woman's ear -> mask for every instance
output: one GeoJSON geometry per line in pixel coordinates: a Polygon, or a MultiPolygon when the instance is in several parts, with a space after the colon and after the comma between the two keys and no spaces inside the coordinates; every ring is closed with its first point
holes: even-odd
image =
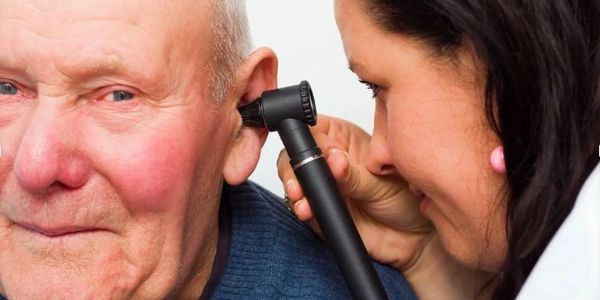
{"type": "MultiPolygon", "coordinates": [[[[264,91],[277,88],[277,57],[271,49],[265,48],[260,48],[253,52],[242,64],[239,68],[236,74],[235,87],[235,92],[236,105],[235,109],[237,114],[237,108],[248,104],[254,101],[261,96],[264,91]]],[[[223,172],[225,180],[232,185],[243,184],[254,170],[258,162],[261,150],[266,140],[268,133],[267,128],[245,127],[235,131],[236,135],[233,145],[227,156],[223,172]]],[[[239,119],[241,123],[241,115],[239,119]]]]}

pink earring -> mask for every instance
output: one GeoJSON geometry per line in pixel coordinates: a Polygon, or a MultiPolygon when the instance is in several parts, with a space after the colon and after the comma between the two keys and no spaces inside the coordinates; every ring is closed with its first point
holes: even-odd
{"type": "Polygon", "coordinates": [[[492,152],[490,157],[490,161],[492,166],[492,169],[496,172],[503,175],[506,174],[506,169],[504,155],[503,146],[497,146],[492,152]]]}

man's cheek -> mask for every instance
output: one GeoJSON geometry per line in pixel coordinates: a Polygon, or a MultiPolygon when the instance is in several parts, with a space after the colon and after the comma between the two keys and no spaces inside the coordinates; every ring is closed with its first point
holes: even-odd
{"type": "Polygon", "coordinates": [[[0,128],[0,195],[7,180],[8,177],[14,168],[15,150],[18,146],[19,137],[23,135],[19,132],[3,129],[0,128]]]}
{"type": "Polygon", "coordinates": [[[133,138],[125,143],[116,143],[103,153],[97,153],[99,163],[98,168],[114,188],[130,209],[154,212],[159,212],[171,209],[173,205],[181,205],[181,200],[186,197],[193,175],[193,167],[196,159],[191,145],[169,135],[156,135],[146,138],[133,138]]]}

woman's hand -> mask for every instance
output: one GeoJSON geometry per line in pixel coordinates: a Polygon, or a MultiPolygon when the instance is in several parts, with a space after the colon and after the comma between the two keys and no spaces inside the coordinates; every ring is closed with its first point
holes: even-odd
{"type": "MultiPolygon", "coordinates": [[[[481,290],[481,286],[489,280],[489,275],[461,265],[448,255],[441,243],[432,224],[420,214],[419,201],[409,190],[406,181],[397,174],[375,175],[366,168],[364,161],[371,136],[352,123],[332,117],[320,116],[318,125],[311,129],[317,143],[327,157],[327,161],[336,180],[363,241],[371,257],[379,262],[390,265],[403,272],[405,276],[420,299],[464,299],[487,298],[486,291],[481,290]]],[[[290,201],[292,210],[300,220],[305,221],[319,234],[321,233],[301,188],[290,166],[287,153],[282,151],[278,160],[278,173],[290,201]]]]}
{"type": "MultiPolygon", "coordinates": [[[[400,270],[406,270],[414,264],[422,252],[423,248],[434,235],[433,226],[419,213],[419,201],[409,190],[406,181],[397,174],[383,176],[375,175],[368,171],[363,162],[369,144],[370,136],[364,131],[352,123],[332,117],[320,116],[318,125],[311,129],[317,143],[327,157],[328,163],[344,197],[348,208],[369,253],[375,260],[391,265],[400,270]]],[[[312,212],[300,186],[295,177],[289,163],[289,159],[286,152],[282,151],[278,163],[278,173],[290,201],[293,211],[300,220],[308,222],[316,232],[320,234],[318,226],[314,220],[312,212]]]]}

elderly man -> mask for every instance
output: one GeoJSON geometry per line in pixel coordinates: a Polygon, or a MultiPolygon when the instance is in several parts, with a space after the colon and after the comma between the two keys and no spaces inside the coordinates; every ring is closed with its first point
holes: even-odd
{"type": "MultiPolygon", "coordinates": [[[[0,145],[0,294],[9,299],[43,299],[276,298],[348,298],[348,291],[326,248],[302,223],[296,223],[279,199],[246,180],[256,165],[267,131],[242,127],[237,107],[255,99],[265,90],[275,88],[277,62],[272,50],[260,49],[247,56],[247,35],[242,1],[206,0],[62,0],[0,0],[0,145]]],[[[412,296],[401,276],[382,266],[377,266],[389,293],[395,297],[412,296]]]]}

